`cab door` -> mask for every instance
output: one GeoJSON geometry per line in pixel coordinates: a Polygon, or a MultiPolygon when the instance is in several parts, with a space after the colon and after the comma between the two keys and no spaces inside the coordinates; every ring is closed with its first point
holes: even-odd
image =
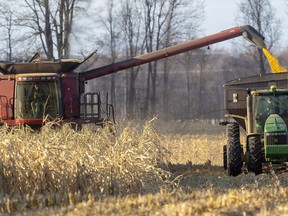
{"type": "Polygon", "coordinates": [[[76,74],[66,74],[61,77],[62,87],[62,91],[64,116],[67,118],[79,118],[80,116],[80,112],[79,93],[79,82],[78,75],[76,74]]]}

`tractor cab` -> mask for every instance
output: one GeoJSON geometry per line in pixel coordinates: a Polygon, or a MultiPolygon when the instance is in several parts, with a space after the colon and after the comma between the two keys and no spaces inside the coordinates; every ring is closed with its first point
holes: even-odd
{"type": "Polygon", "coordinates": [[[260,90],[251,92],[253,99],[253,105],[252,112],[254,116],[251,118],[255,120],[255,127],[253,131],[258,133],[263,134],[265,130],[268,130],[267,127],[270,128],[269,124],[273,123],[277,124],[278,129],[283,123],[288,122],[288,90],[277,89],[273,86],[271,86],[270,90],[260,90]],[[271,119],[273,117],[274,121],[271,119]]]}
{"type": "Polygon", "coordinates": [[[253,99],[253,108],[252,108],[254,124],[254,129],[251,130],[260,135],[263,142],[266,150],[265,152],[267,161],[272,158],[277,161],[287,161],[288,158],[286,153],[288,150],[288,138],[287,134],[288,116],[288,90],[284,89],[278,89],[274,86],[270,86],[270,90],[259,90],[251,92],[253,99]],[[286,154],[281,155],[281,151],[286,154]]]}

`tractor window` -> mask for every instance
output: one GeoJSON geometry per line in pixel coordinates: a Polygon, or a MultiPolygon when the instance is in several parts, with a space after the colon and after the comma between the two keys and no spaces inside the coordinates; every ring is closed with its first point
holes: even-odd
{"type": "Polygon", "coordinates": [[[262,95],[260,96],[256,96],[255,99],[254,109],[256,118],[256,122],[257,132],[261,133],[262,132],[263,134],[263,130],[265,123],[266,120],[270,114],[277,114],[284,118],[288,118],[288,96],[286,95],[262,95]]]}
{"type": "Polygon", "coordinates": [[[16,86],[16,107],[15,112],[16,118],[20,118],[24,119],[31,118],[42,118],[48,115],[53,118],[61,116],[60,101],[60,95],[59,86],[58,82],[18,82],[16,86]]]}

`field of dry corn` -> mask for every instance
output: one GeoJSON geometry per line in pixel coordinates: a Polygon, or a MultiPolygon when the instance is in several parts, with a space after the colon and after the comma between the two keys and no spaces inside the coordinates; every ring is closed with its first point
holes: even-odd
{"type": "Polygon", "coordinates": [[[142,124],[133,122],[124,122],[118,123],[116,132],[112,133],[106,129],[98,129],[86,127],[80,132],[75,132],[67,125],[60,127],[55,127],[49,124],[43,127],[41,131],[35,132],[28,128],[0,128],[0,215],[6,215],[110,215],[178,215],[288,215],[288,173],[279,173],[271,172],[256,176],[250,173],[241,175],[237,177],[228,177],[222,167],[222,147],[225,142],[225,128],[202,122],[163,122],[155,120],[142,124]]]}

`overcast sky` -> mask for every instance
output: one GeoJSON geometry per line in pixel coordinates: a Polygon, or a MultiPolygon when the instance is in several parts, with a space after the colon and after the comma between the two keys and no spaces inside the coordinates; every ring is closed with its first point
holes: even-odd
{"type": "MultiPolygon", "coordinates": [[[[223,30],[231,28],[236,26],[235,18],[238,11],[237,4],[243,0],[204,0],[205,6],[205,19],[202,27],[203,35],[199,34],[199,37],[212,34],[217,33],[223,30]]],[[[276,8],[277,14],[277,18],[280,18],[282,21],[282,32],[283,34],[281,38],[281,43],[278,48],[288,47],[288,7],[285,3],[285,0],[270,0],[272,7],[276,8]]],[[[105,9],[105,4],[103,0],[93,0],[91,5],[89,5],[90,10],[92,10],[94,14],[101,14],[105,9]]],[[[235,39],[218,43],[213,45],[213,47],[220,47],[218,48],[225,47],[230,48],[233,40],[242,40],[242,38],[240,37],[235,39]]],[[[241,24],[246,26],[246,23],[241,24]]]]}
{"type": "MultiPolygon", "coordinates": [[[[204,24],[204,34],[208,35],[213,34],[226,29],[231,28],[235,26],[235,18],[237,14],[238,9],[237,8],[237,2],[242,0],[205,0],[205,16],[206,18],[204,24]]],[[[281,38],[282,44],[286,44],[285,47],[288,47],[288,8],[285,4],[285,0],[270,0],[272,6],[276,9],[277,13],[277,17],[282,20],[282,30],[283,34],[281,38]]],[[[229,44],[229,42],[223,42],[219,45],[224,46],[224,43],[229,44]]],[[[242,24],[245,25],[245,23],[242,24]]]]}

